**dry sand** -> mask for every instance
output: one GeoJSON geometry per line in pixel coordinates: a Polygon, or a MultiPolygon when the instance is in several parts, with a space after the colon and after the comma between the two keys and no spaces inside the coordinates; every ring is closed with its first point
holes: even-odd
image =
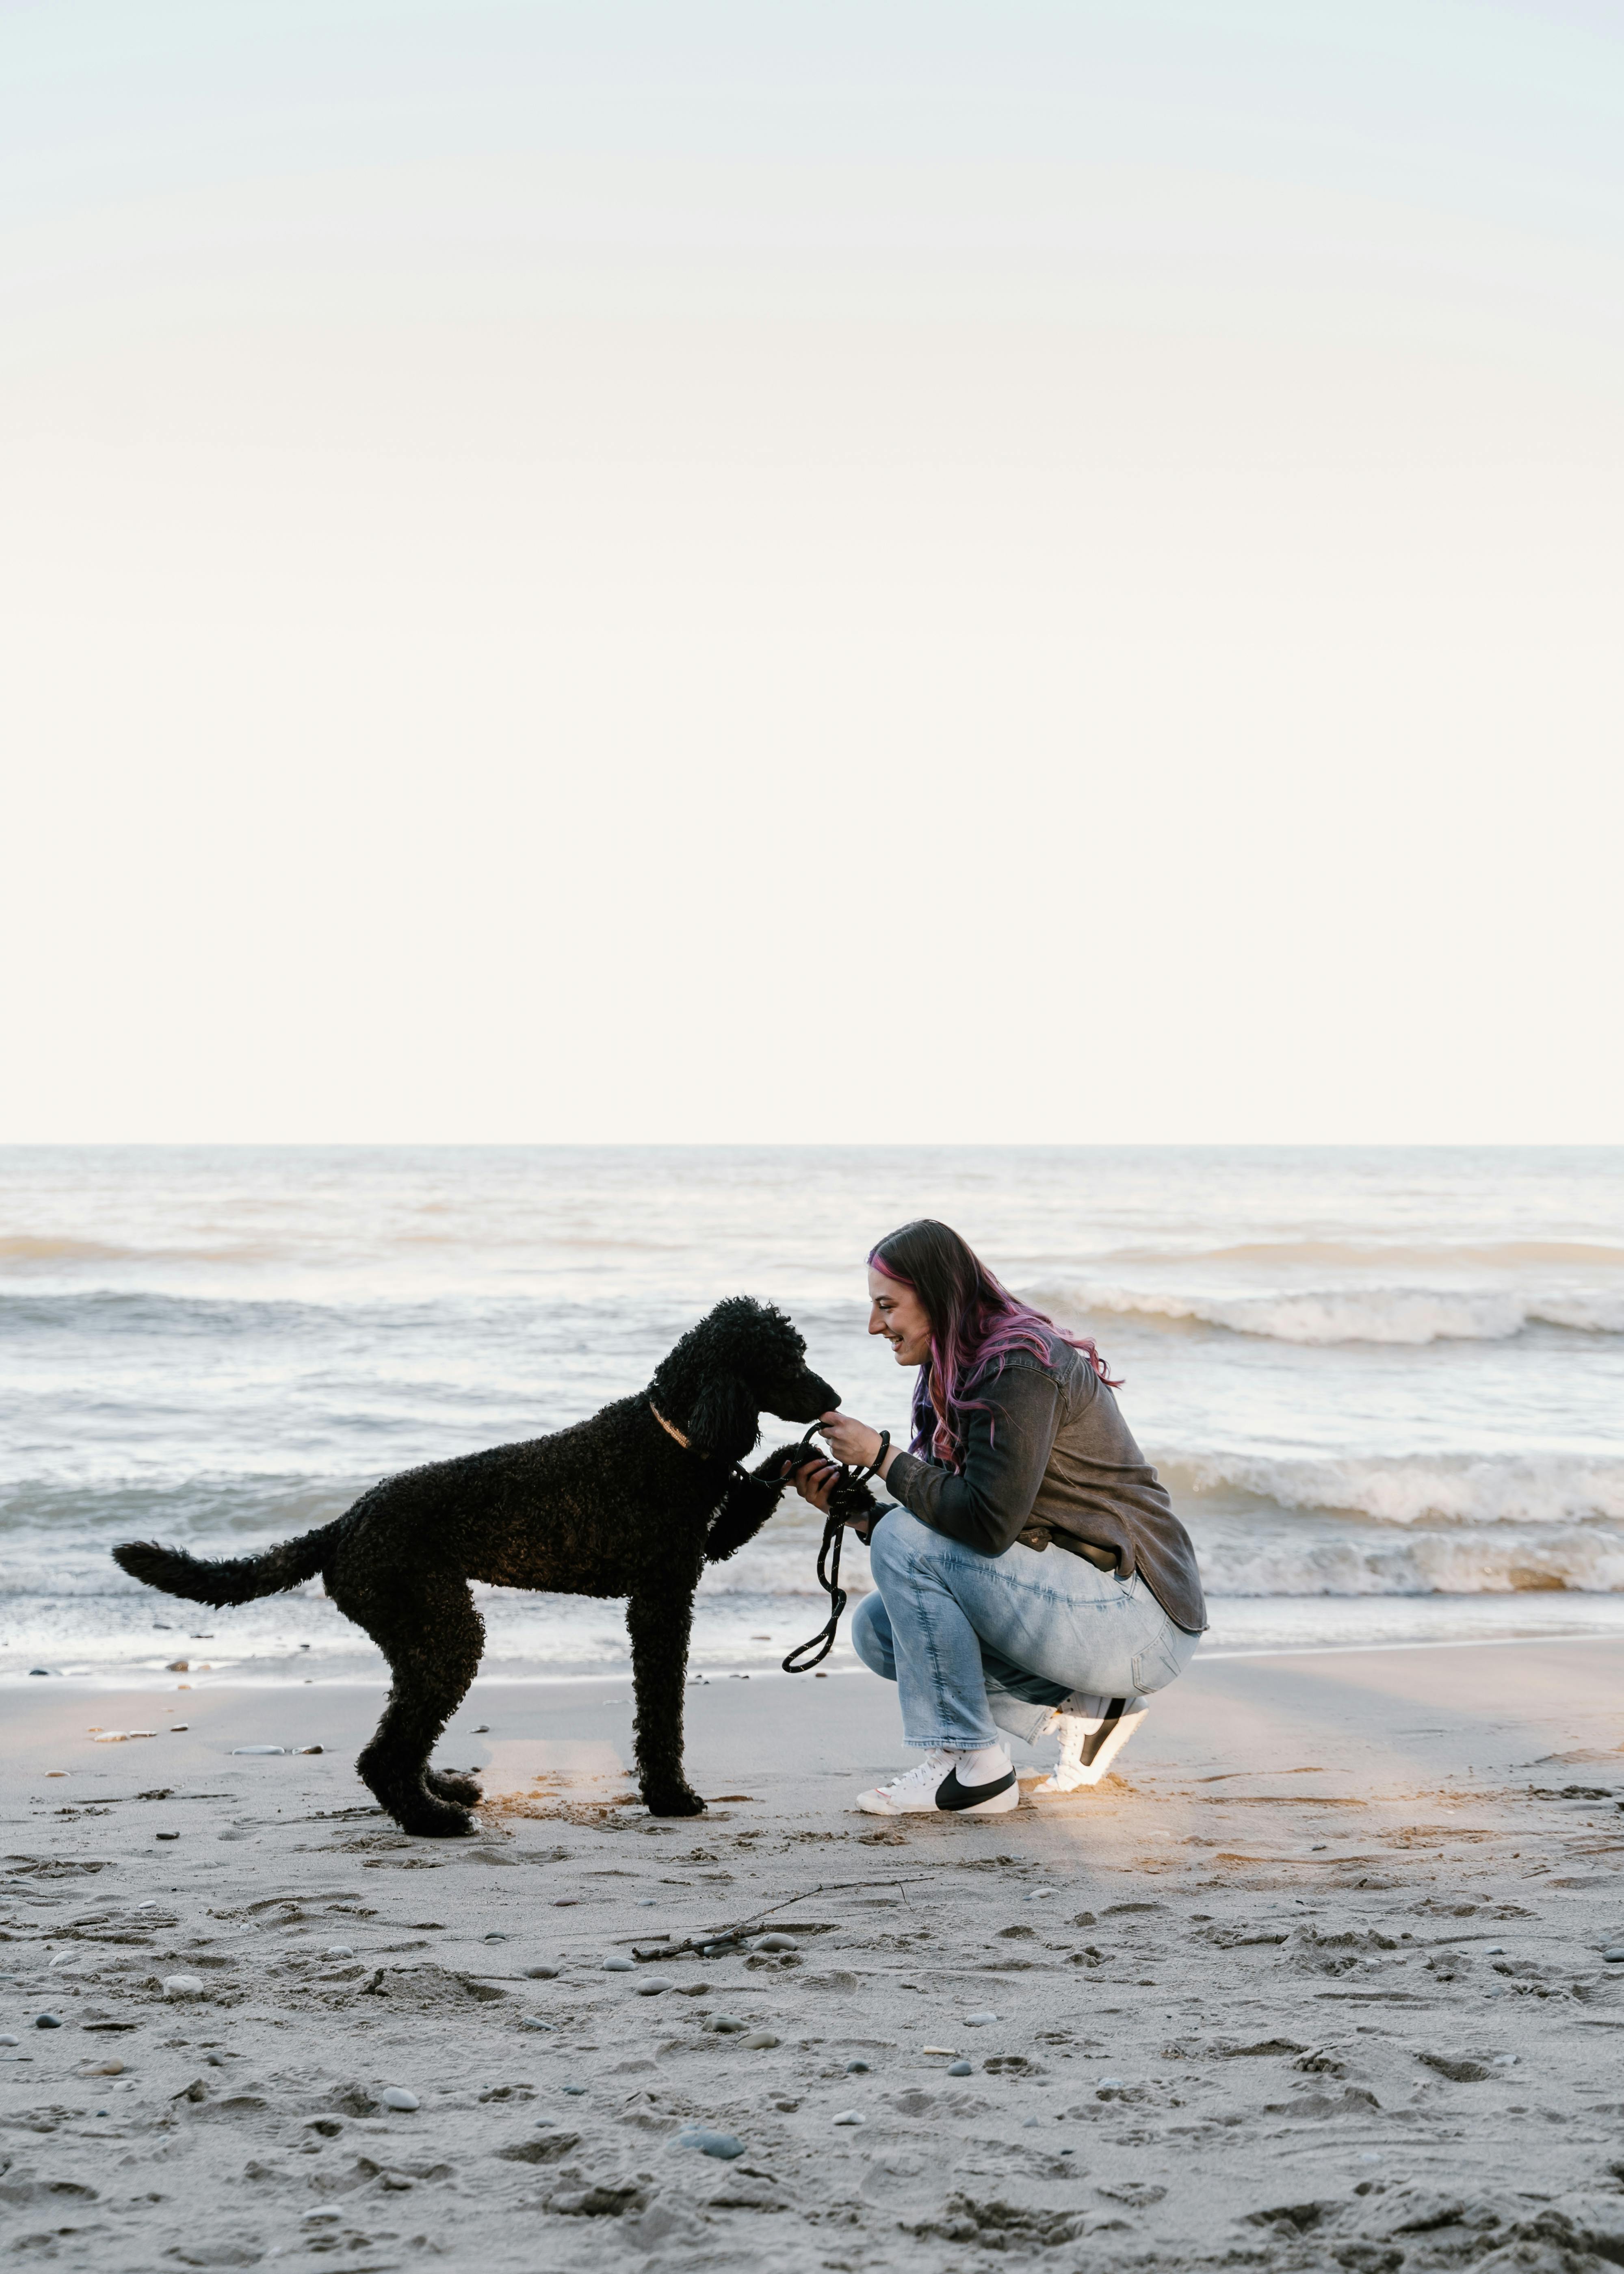
{"type": "Polygon", "coordinates": [[[1605,1641],[1198,1660],[1094,1794],[985,1823],[913,1818],[891,1827],[850,1812],[856,1789],[901,1764],[892,1693],[866,1675],[715,1681],[690,1691],[690,1771],[718,1804],[695,1823],[657,1823],[624,1800],[628,1687],[481,1683],[440,1751],[504,1792],[473,1843],[409,1841],[372,1810],[350,1766],[379,1693],[336,1684],[111,1693],[50,1679],[10,1691],[1,2029],[0,2245],[9,2262],[159,2273],[282,2260],[348,2267],[975,2268],[1000,2250],[1054,2268],[1597,2268],[1624,2263],[1624,1969],[1602,1955],[1624,1936],[1624,1645],[1605,1641]],[[604,1958],[743,1916],[801,1889],[885,1879],[788,1908],[793,1947],[605,1972],[604,1958]],[[731,2161],[680,2143],[692,2122],[737,2135],[731,2161]],[[323,1745],[320,1756],[234,1757],[252,1743],[323,1745]],[[98,1746],[88,1724],[160,1734],[98,1746]],[[415,2112],[381,2105],[387,2086],[417,2095],[415,2112]]]}

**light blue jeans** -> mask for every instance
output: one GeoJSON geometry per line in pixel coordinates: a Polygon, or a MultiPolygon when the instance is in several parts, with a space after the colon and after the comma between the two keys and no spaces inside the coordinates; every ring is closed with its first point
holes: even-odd
{"type": "Polygon", "coordinates": [[[971,1749],[996,1743],[997,1727],[1029,1742],[1047,1723],[1051,1709],[1073,1690],[1110,1697],[1154,1693],[1177,1677],[1194,1653],[1199,1638],[1173,1623],[1138,1574],[1124,1582],[1064,1549],[1035,1550],[1018,1543],[996,1558],[946,1539],[898,1506],[885,1516],[869,1543],[875,1592],[860,1601],[851,1628],[852,1645],[868,1668],[898,1684],[906,1743],[911,1747],[971,1749]]]}

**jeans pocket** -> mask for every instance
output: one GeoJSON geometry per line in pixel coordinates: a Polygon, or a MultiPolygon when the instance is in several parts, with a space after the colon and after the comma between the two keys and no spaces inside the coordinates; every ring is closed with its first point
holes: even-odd
{"type": "Polygon", "coordinates": [[[1161,1634],[1147,1643],[1146,1647],[1133,1658],[1131,1669],[1133,1689],[1138,1695],[1151,1695],[1177,1678],[1192,1653],[1197,1638],[1187,1637],[1169,1622],[1161,1634]],[[1178,1645],[1186,1641],[1190,1647],[1182,1651],[1178,1645]]]}

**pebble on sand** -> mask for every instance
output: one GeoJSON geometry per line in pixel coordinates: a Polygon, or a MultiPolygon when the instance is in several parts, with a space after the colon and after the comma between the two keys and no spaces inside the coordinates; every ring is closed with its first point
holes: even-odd
{"type": "Polygon", "coordinates": [[[86,2068],[80,2073],[88,2077],[117,2076],[124,2074],[124,2063],[116,2059],[101,2061],[86,2068]]]}
{"type": "Polygon", "coordinates": [[[542,1964],[525,1969],[525,1978],[550,1980],[557,1978],[561,1969],[556,1965],[542,1964]]]}
{"type": "Polygon", "coordinates": [[[733,2135],[701,2127],[687,2127],[675,2135],[674,2145],[696,2150],[710,2157],[732,2161],[744,2152],[743,2142],[733,2135]]]}
{"type": "Polygon", "coordinates": [[[1602,1953],[1604,1962],[1610,1964],[1624,1963],[1624,1946],[1610,1946],[1602,1953]]]}
{"type": "Polygon", "coordinates": [[[603,1961],[601,1970],[617,1972],[632,1972],[635,1970],[635,1962],[627,1958],[619,1956],[612,1956],[603,1961]]]}
{"type": "Polygon", "coordinates": [[[996,2024],[1000,2017],[996,2014],[989,2011],[963,2016],[963,2026],[969,2028],[978,2028],[996,2024]]]}
{"type": "Polygon", "coordinates": [[[325,1956],[331,1958],[350,1958],[355,1955],[353,1946],[341,1943],[327,1946],[325,1956]]]}
{"type": "Polygon", "coordinates": [[[174,1841],[178,1839],[180,1835],[178,1831],[160,1831],[155,1834],[155,1838],[161,1841],[174,1841]]]}
{"type": "Polygon", "coordinates": [[[753,1946],[756,1951],[768,1953],[786,1953],[796,1950],[798,1946],[793,1937],[781,1932],[773,1932],[763,1936],[756,1940],[753,1946]]]}
{"type": "Polygon", "coordinates": [[[205,1995],[205,1984],[199,1977],[184,1975],[163,1978],[162,1985],[164,1995],[170,1999],[181,1999],[199,1997],[205,1995]]]}
{"type": "Polygon", "coordinates": [[[780,2043],[779,2038],[771,2031],[762,2030],[752,2034],[745,2038],[745,2050],[770,2050],[778,2047],[780,2043]]]}
{"type": "Polygon", "coordinates": [[[945,2073],[948,2076],[958,2077],[966,2077],[974,2074],[970,2061],[961,2059],[951,2063],[945,2073]]]}
{"type": "Polygon", "coordinates": [[[710,2017],[703,2025],[710,2032],[723,2034],[742,2034],[748,2027],[746,2022],[733,2016],[724,2014],[717,2014],[710,2017]]]}
{"type": "Polygon", "coordinates": [[[647,1997],[661,1994],[671,1990],[675,1986],[670,1977],[657,1975],[643,1978],[635,1985],[635,1994],[647,1997]]]}
{"type": "Polygon", "coordinates": [[[258,1744],[231,1748],[232,1757],[252,1756],[267,1757],[285,1755],[287,1749],[280,1745],[271,1744],[258,1744]]]}
{"type": "Polygon", "coordinates": [[[568,2097],[583,2097],[589,2089],[585,2087],[575,2084],[566,2084],[560,2088],[563,2093],[568,2097]]]}
{"type": "Polygon", "coordinates": [[[0,2033],[0,2045],[6,2046],[18,2046],[21,2040],[13,2033],[0,2033]]]}
{"type": "Polygon", "coordinates": [[[380,2092],[379,2098],[381,2105],[393,2111],[409,2112],[417,2111],[420,2105],[418,2096],[402,2087],[386,2087],[380,2092]]]}
{"type": "Polygon", "coordinates": [[[846,2064],[846,2074],[866,2074],[870,2073],[870,2065],[866,2059],[856,2058],[846,2064]]]}
{"type": "Polygon", "coordinates": [[[302,1756],[320,1755],[324,1753],[324,1747],[318,1743],[300,1747],[296,1749],[297,1753],[302,1756]]]}
{"type": "Polygon", "coordinates": [[[35,2017],[34,2027],[39,2029],[52,2029],[60,2028],[64,2025],[60,2017],[49,2013],[43,2013],[35,2017]]]}
{"type": "Polygon", "coordinates": [[[847,2110],[836,2114],[831,2120],[833,2125],[838,2127],[861,2127],[866,2120],[863,2115],[856,2110],[847,2110]]]}
{"type": "Polygon", "coordinates": [[[538,2016],[527,2014],[520,2017],[519,2027],[531,2030],[550,2031],[554,2030],[555,2025],[538,2016]]]}

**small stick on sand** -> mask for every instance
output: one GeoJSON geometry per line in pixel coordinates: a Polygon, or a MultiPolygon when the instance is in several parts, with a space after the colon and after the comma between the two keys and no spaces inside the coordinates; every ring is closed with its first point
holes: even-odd
{"type": "Polygon", "coordinates": [[[778,1911],[801,1901],[823,1893],[845,1893],[880,1887],[905,1887],[923,1882],[927,1875],[920,1874],[906,1879],[895,1877],[857,1882],[820,1883],[749,1916],[736,1924],[698,1937],[688,1937],[678,1942],[666,1941],[658,1946],[640,1948],[632,1938],[633,1955],[640,1962],[675,1957],[686,1952],[700,1953],[737,1944],[756,1930],[778,1911]]]}

